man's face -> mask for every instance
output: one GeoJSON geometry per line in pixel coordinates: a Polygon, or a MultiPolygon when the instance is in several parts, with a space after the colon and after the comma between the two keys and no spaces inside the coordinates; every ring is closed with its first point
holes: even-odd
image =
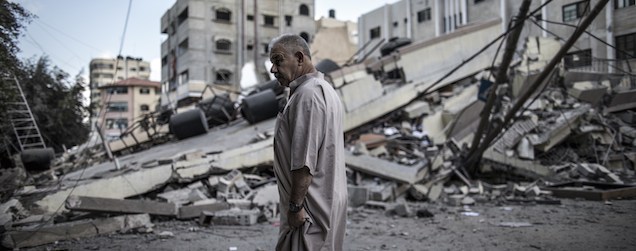
{"type": "Polygon", "coordinates": [[[272,62],[272,66],[270,72],[274,74],[279,83],[283,86],[288,87],[290,83],[298,77],[297,73],[299,66],[298,61],[294,55],[290,53],[286,50],[280,44],[275,44],[270,52],[270,61],[272,62]]]}

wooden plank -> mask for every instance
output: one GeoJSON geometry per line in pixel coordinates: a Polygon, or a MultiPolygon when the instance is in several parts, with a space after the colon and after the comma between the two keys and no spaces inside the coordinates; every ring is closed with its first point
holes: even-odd
{"type": "Polygon", "coordinates": [[[96,212],[115,213],[147,213],[151,215],[172,216],[176,216],[177,212],[175,203],[158,202],[145,200],[131,200],[117,199],[93,197],[81,196],[70,196],[67,200],[65,205],[67,209],[78,211],[96,212]]]}
{"type": "Polygon", "coordinates": [[[127,231],[127,230],[151,225],[149,214],[141,214],[139,215],[127,215],[109,218],[100,219],[89,221],[71,222],[42,227],[35,231],[33,229],[23,230],[16,230],[5,233],[2,242],[3,246],[11,249],[37,246],[63,240],[68,240],[80,238],[92,237],[101,234],[106,234],[118,231],[127,231]]]}
{"type": "Polygon", "coordinates": [[[379,177],[404,183],[413,184],[423,179],[427,175],[427,170],[423,164],[411,167],[366,155],[359,155],[357,156],[350,153],[345,153],[345,159],[346,165],[355,170],[379,177]]]}

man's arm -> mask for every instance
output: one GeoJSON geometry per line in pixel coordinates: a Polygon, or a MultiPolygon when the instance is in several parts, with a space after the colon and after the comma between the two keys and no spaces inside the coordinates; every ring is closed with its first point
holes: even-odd
{"type": "Polygon", "coordinates": [[[292,179],[292,186],[290,202],[304,207],[298,212],[294,213],[288,211],[288,222],[291,227],[296,228],[301,227],[305,220],[306,214],[303,203],[309,187],[312,181],[312,176],[309,171],[309,168],[305,167],[295,170],[291,171],[292,179]]]}

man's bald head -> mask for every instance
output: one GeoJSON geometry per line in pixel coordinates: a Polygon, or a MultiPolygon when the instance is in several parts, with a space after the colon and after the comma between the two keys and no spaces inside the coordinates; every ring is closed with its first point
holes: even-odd
{"type": "Polygon", "coordinates": [[[303,38],[298,35],[292,34],[284,34],[280,36],[273,39],[270,44],[270,48],[272,48],[276,45],[281,45],[288,52],[292,54],[298,51],[300,51],[311,60],[311,56],[308,44],[303,38]]]}

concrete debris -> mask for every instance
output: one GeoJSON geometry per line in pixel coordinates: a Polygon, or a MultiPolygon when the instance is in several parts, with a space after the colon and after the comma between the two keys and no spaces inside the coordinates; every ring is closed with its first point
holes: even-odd
{"type": "Polygon", "coordinates": [[[260,215],[260,211],[257,209],[247,210],[236,208],[231,208],[231,209],[214,212],[205,211],[201,213],[199,220],[200,225],[207,225],[211,223],[218,225],[234,225],[247,226],[252,225],[257,223],[258,216],[260,215]]]}

